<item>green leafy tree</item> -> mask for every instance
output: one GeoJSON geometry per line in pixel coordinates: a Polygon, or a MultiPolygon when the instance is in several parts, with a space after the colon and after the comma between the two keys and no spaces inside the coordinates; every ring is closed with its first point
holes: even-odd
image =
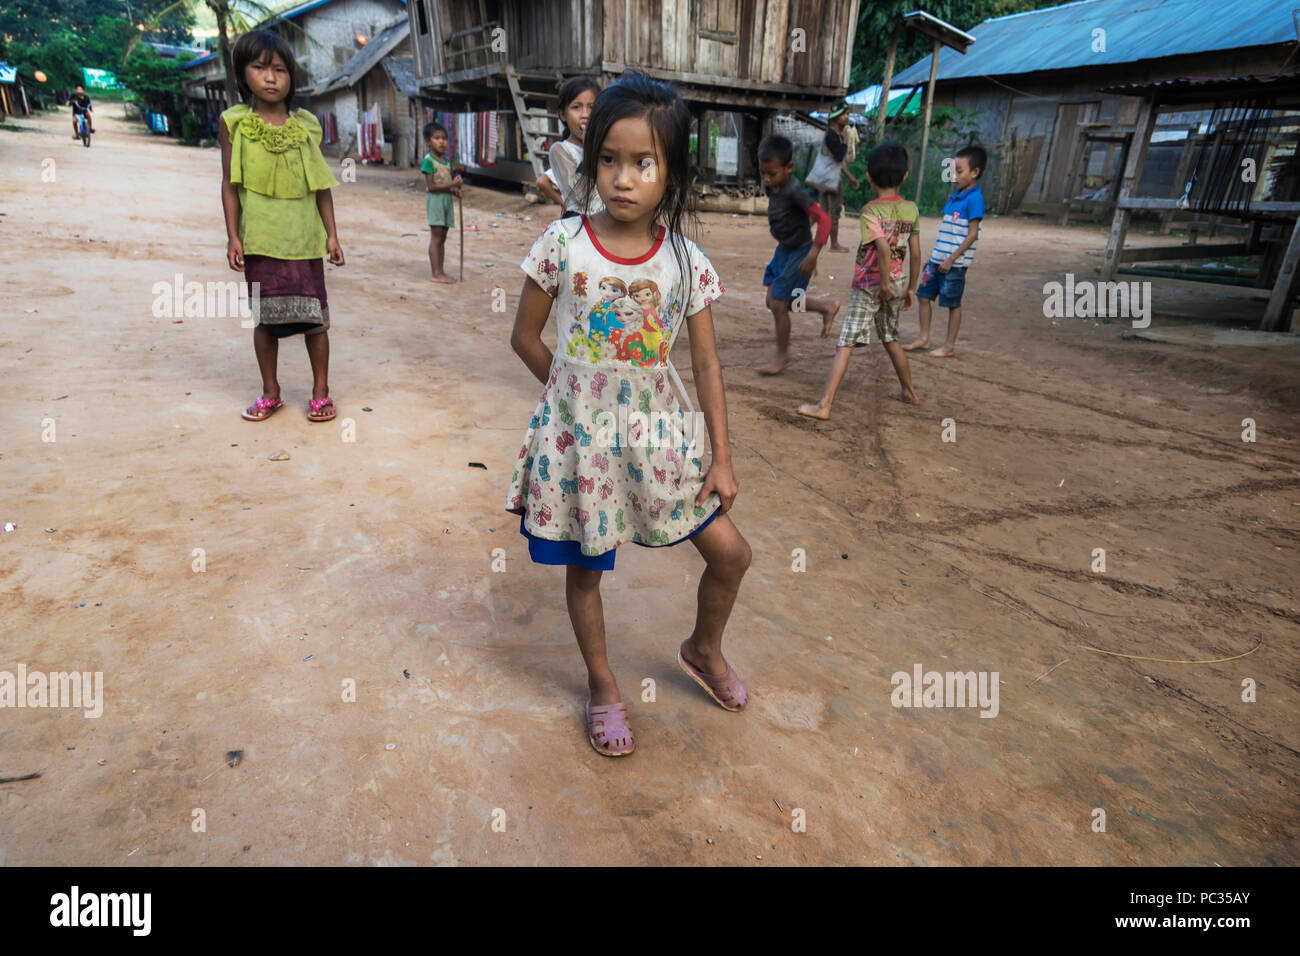
{"type": "Polygon", "coordinates": [[[173,0],[173,2],[157,6],[151,14],[148,25],[159,23],[166,17],[184,13],[193,16],[200,6],[208,8],[216,19],[218,34],[218,51],[225,74],[225,90],[228,103],[233,104],[239,101],[231,56],[232,38],[253,28],[273,14],[270,7],[255,0],[173,0]]]}
{"type": "Polygon", "coordinates": [[[174,114],[173,97],[181,92],[181,74],[176,68],[176,61],[160,57],[149,46],[138,46],[120,70],[119,79],[132,92],[143,107],[152,112],[174,114]]]}
{"type": "Polygon", "coordinates": [[[83,41],[83,66],[117,72],[120,68],[126,56],[138,38],[138,32],[127,20],[114,17],[102,17],[98,22],[95,29],[83,41]]]}
{"type": "Polygon", "coordinates": [[[196,45],[192,30],[196,22],[195,10],[191,7],[177,7],[173,0],[144,0],[133,7],[136,18],[136,22],[145,26],[144,39],[156,42],[186,46],[196,45]]]}
{"type": "Polygon", "coordinates": [[[84,80],[80,69],[84,64],[84,40],[75,33],[64,31],[47,36],[39,45],[22,42],[11,42],[7,51],[8,60],[20,73],[30,76],[40,70],[47,76],[46,88],[51,90],[70,89],[84,80]]]}
{"type": "Polygon", "coordinates": [[[88,38],[102,17],[128,17],[126,0],[4,0],[0,5],[0,37],[7,38],[10,43],[40,47],[59,34],[67,32],[88,38]]]}

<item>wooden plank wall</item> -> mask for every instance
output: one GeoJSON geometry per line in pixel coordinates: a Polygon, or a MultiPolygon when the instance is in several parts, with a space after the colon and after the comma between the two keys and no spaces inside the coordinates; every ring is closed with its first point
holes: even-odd
{"type": "Polygon", "coordinates": [[[512,0],[507,4],[508,38],[513,54],[511,61],[521,68],[545,68],[572,72],[599,69],[599,61],[603,51],[600,40],[603,15],[601,0],[512,0]]]}
{"type": "MultiPolygon", "coordinates": [[[[488,3],[489,13],[504,20],[511,60],[517,67],[560,70],[564,72],[598,71],[603,61],[679,73],[715,77],[721,87],[734,78],[754,82],[831,87],[847,85],[848,44],[860,0],[503,0],[498,4],[488,3]],[[791,51],[791,29],[805,30],[806,51],[791,51]],[[735,32],[735,41],[702,35],[702,31],[735,32]]],[[[448,70],[441,53],[441,40],[452,33],[480,24],[479,4],[473,0],[411,0],[427,4],[431,29],[427,47],[412,33],[422,75],[448,70]]]]}

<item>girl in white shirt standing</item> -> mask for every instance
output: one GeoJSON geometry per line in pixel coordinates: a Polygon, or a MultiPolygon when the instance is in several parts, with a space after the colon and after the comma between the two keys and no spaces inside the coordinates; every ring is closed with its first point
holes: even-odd
{"type": "Polygon", "coordinates": [[[567,80],[561,88],[559,95],[559,112],[566,129],[566,137],[552,145],[549,153],[550,169],[543,178],[554,183],[554,190],[548,190],[540,179],[537,184],[554,200],[553,192],[557,194],[566,217],[584,214],[593,215],[604,207],[598,195],[593,189],[591,202],[585,208],[582,203],[578,170],[582,162],[584,138],[588,119],[600,87],[594,79],[588,76],[577,76],[567,80]]]}

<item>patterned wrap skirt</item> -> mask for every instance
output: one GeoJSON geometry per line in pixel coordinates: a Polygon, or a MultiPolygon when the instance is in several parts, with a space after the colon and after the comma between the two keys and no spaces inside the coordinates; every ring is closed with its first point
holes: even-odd
{"type": "Polygon", "coordinates": [[[245,256],[245,279],[249,286],[249,293],[254,319],[274,337],[281,338],[298,334],[313,334],[329,330],[329,315],[324,277],[323,259],[289,260],[251,254],[245,256]],[[257,283],[257,296],[253,295],[253,283],[257,283]]]}

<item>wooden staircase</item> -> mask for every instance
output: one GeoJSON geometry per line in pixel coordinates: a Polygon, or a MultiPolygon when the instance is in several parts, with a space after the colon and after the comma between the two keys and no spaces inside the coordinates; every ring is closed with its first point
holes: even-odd
{"type": "Polygon", "coordinates": [[[545,171],[544,150],[541,145],[543,140],[554,142],[562,136],[564,129],[558,113],[558,97],[557,84],[562,78],[560,73],[522,72],[507,64],[506,77],[528,156],[536,176],[540,177],[545,171]]]}

